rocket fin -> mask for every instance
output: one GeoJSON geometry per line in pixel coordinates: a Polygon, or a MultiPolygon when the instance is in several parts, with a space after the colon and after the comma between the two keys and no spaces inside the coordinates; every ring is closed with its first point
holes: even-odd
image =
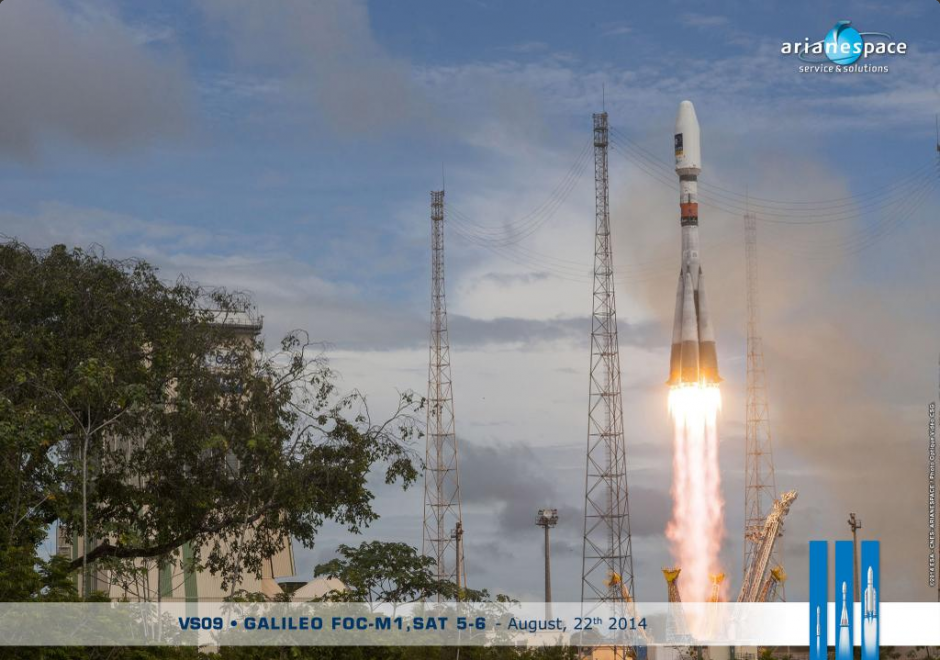
{"type": "Polygon", "coordinates": [[[718,368],[715,332],[710,318],[705,287],[704,274],[699,267],[698,279],[697,302],[699,341],[699,358],[700,372],[702,380],[708,383],[718,383],[722,380],[719,375],[718,368]]]}
{"type": "Polygon", "coordinates": [[[687,271],[684,276],[684,284],[681,335],[681,382],[696,383],[699,379],[699,336],[691,274],[687,271]]]}

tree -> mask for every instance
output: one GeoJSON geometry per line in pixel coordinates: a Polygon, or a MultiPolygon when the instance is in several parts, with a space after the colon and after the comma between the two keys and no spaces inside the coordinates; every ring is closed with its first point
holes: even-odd
{"type": "Polygon", "coordinates": [[[375,541],[362,543],[358,548],[343,544],[338,549],[339,557],[315,567],[315,577],[337,578],[346,586],[344,591],[334,591],[327,595],[327,600],[376,603],[411,603],[439,596],[446,601],[456,600],[458,596],[463,600],[483,601],[488,594],[484,591],[459,590],[455,583],[437,578],[433,571],[435,560],[419,554],[415,548],[407,544],[375,541]]]}
{"type": "Polygon", "coordinates": [[[101,254],[57,246],[46,252],[7,242],[0,247],[0,418],[0,554],[18,561],[0,563],[0,600],[25,597],[3,573],[32,569],[40,560],[35,551],[53,522],[96,542],[67,565],[72,571],[95,565],[131,572],[143,560],[166,561],[186,542],[194,549],[193,567],[221,574],[224,584],[235,585],[246,572],[259,573],[262,561],[279,550],[285,538],[293,537],[309,547],[325,520],[336,520],[356,533],[376,518],[366,480],[373,469],[382,467],[386,482],[410,485],[417,477],[411,441],[420,434],[416,415],[424,401],[406,392],[388,419],[374,423],[365,398],[359,392],[340,393],[324,354],[300,332],[292,333],[270,354],[260,337],[235,333],[218,319],[251,311],[248,298],[222,290],[207,291],[183,279],[167,285],[145,261],[114,261],[101,254]]]}

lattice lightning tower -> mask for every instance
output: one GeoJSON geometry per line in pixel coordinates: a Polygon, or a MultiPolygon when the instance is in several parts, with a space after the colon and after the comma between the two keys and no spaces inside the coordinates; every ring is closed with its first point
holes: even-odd
{"type": "MultiPolygon", "coordinates": [[[[765,378],[764,358],[760,328],[757,233],[757,217],[748,213],[744,217],[745,229],[747,325],[746,462],[744,556],[743,575],[747,576],[749,568],[761,543],[761,533],[766,519],[773,507],[777,495],[773,457],[768,401],[765,378]]],[[[781,550],[779,542],[774,548],[770,564],[771,568],[781,564],[781,550]]],[[[782,583],[776,594],[781,599],[786,599],[782,583]]]]}
{"type": "Polygon", "coordinates": [[[587,447],[581,602],[597,602],[633,600],[634,581],[622,412],[621,383],[609,211],[608,172],[608,118],[606,112],[593,115],[594,129],[596,223],[587,447]]]}
{"type": "Polygon", "coordinates": [[[444,190],[431,192],[432,260],[431,328],[430,341],[426,459],[424,499],[423,554],[435,560],[437,577],[464,587],[465,581],[462,516],[458,472],[458,453],[455,426],[445,291],[444,242],[444,190]]]}

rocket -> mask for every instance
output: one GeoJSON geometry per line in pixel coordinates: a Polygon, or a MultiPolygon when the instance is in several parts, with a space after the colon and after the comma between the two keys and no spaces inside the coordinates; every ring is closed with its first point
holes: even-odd
{"type": "Polygon", "coordinates": [[[847,595],[847,586],[845,581],[843,581],[842,586],[842,612],[840,622],[840,627],[849,627],[848,613],[846,601],[847,595]]]}
{"type": "Polygon", "coordinates": [[[870,619],[876,617],[876,589],[874,588],[873,577],[873,567],[869,565],[867,573],[867,585],[864,594],[864,616],[870,619]]]}
{"type": "Polygon", "coordinates": [[[700,129],[693,104],[687,100],[680,103],[674,135],[675,157],[675,170],[679,178],[680,216],[682,256],[677,289],[674,326],[671,350],[669,386],[686,384],[718,384],[721,380],[718,370],[715,334],[709,314],[701,265],[698,226],[697,178],[701,171],[700,129]]]}

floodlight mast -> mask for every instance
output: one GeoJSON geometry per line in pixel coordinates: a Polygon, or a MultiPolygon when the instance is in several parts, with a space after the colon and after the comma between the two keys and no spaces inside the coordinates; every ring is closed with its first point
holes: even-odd
{"type": "Polygon", "coordinates": [[[545,593],[545,605],[546,619],[551,619],[552,615],[551,600],[552,602],[551,589],[550,552],[550,534],[549,530],[557,524],[559,518],[557,509],[553,508],[539,509],[536,525],[542,527],[544,531],[545,593]]]}

